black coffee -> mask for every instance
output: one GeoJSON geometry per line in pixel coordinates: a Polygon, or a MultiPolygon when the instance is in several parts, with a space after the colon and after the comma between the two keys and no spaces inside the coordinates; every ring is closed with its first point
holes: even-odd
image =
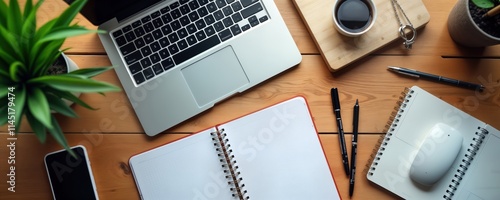
{"type": "Polygon", "coordinates": [[[357,33],[361,32],[366,29],[369,25],[371,21],[372,17],[372,12],[367,1],[365,0],[344,0],[337,6],[336,11],[337,19],[342,28],[349,32],[357,33]]]}

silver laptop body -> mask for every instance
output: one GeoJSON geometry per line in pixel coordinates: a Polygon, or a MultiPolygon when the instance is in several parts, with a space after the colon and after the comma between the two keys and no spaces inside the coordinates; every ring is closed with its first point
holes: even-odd
{"type": "Polygon", "coordinates": [[[105,30],[106,34],[98,34],[102,43],[136,114],[146,134],[152,136],[170,128],[212,107],[217,103],[233,95],[244,91],[300,63],[301,56],[273,0],[202,0],[183,0],[179,1],[167,0],[157,2],[135,14],[119,19],[115,17],[100,24],[99,29],[105,30]],[[180,26],[185,30],[176,34],[168,33],[169,29],[180,26]],[[209,15],[218,18],[223,18],[221,22],[224,26],[204,17],[209,15]],[[181,48],[190,52],[180,55],[181,48]],[[151,30],[151,24],[162,32],[151,30]],[[164,40],[152,42],[150,37],[164,40]],[[178,13],[187,14],[187,19],[181,17],[178,13]],[[221,29],[220,32],[212,33],[212,29],[221,29]],[[221,12],[213,11],[215,4],[221,12]],[[141,26],[145,31],[133,29],[141,26]],[[162,15],[169,12],[170,18],[162,15]],[[206,49],[207,50],[197,55],[192,55],[206,49]],[[198,46],[196,42],[204,44],[198,46]],[[202,7],[202,11],[196,10],[202,7]]]}

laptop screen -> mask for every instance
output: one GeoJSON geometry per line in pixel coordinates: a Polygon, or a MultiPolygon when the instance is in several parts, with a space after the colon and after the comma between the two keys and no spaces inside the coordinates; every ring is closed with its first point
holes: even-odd
{"type": "MultiPolygon", "coordinates": [[[[111,19],[116,17],[120,21],[162,0],[87,0],[87,2],[80,12],[84,17],[88,19],[91,23],[97,26],[111,19]]],[[[69,4],[70,4],[76,0],[62,0],[69,4]]]]}

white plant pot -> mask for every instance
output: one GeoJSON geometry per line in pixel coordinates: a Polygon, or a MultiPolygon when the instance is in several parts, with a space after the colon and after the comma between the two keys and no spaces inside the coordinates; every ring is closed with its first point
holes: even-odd
{"type": "MultiPolygon", "coordinates": [[[[63,53],[61,53],[61,56],[64,58],[68,73],[76,70],[79,69],[78,65],[66,55],[63,53]]],[[[69,106],[72,105],[74,102],[69,101],[65,99],[61,99],[69,106]]],[[[82,94],[81,93],[77,93],[73,92],[72,94],[78,97],[82,94]]]]}
{"type": "Polygon", "coordinates": [[[479,28],[475,23],[472,18],[470,13],[469,6],[470,0],[458,0],[451,12],[448,18],[448,30],[451,37],[455,42],[464,46],[473,47],[484,47],[493,45],[500,44],[500,38],[494,37],[488,34],[479,28]]]}

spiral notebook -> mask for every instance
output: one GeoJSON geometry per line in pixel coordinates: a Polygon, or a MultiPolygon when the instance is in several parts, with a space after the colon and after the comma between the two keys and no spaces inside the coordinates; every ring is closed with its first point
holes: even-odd
{"type": "Polygon", "coordinates": [[[380,147],[376,148],[367,176],[369,180],[405,199],[500,199],[500,160],[498,155],[500,151],[500,131],[447,103],[418,87],[414,86],[404,91],[387,126],[387,132],[380,142],[380,147]],[[430,187],[423,187],[412,181],[409,175],[410,167],[428,130],[438,122],[447,124],[458,130],[463,135],[463,142],[462,147],[450,170],[436,183],[430,187]]]}
{"type": "Polygon", "coordinates": [[[215,199],[219,200],[228,199],[340,199],[333,177],[313,122],[305,99],[301,97],[296,97],[291,99],[217,126],[186,137],[131,157],[129,163],[138,189],[142,199],[191,199],[198,200],[215,199]]]}

